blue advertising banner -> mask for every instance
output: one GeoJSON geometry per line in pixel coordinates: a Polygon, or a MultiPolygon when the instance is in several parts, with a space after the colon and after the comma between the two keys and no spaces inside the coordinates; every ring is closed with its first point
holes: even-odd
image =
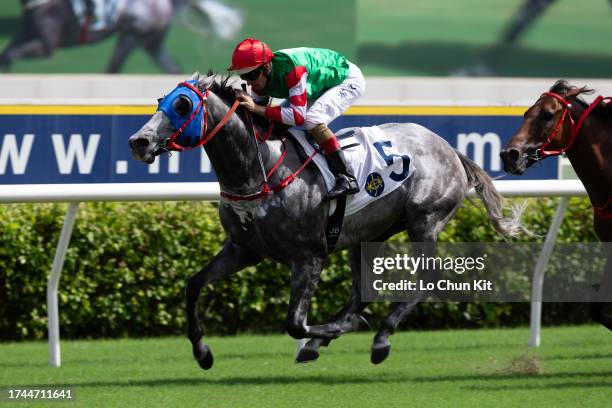
{"type": "MultiPolygon", "coordinates": [[[[121,183],[164,182],[207,182],[217,180],[203,149],[163,156],[150,166],[131,159],[127,140],[151,117],[154,107],[111,107],[5,106],[0,108],[0,184],[121,183]]],[[[504,175],[499,155],[500,150],[519,126],[523,109],[511,108],[427,108],[407,107],[393,108],[359,106],[352,109],[345,115],[333,122],[331,127],[335,130],[352,126],[370,126],[390,122],[415,122],[429,128],[474,160],[493,177],[504,175]]],[[[557,158],[550,158],[526,174],[529,179],[558,179],[557,158]]]]}

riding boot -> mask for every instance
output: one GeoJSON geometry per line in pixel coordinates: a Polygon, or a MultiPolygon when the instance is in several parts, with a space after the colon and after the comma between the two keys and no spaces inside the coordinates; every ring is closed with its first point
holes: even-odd
{"type": "Polygon", "coordinates": [[[342,150],[340,149],[331,153],[325,154],[325,157],[330,169],[335,177],[335,185],[328,193],[324,199],[326,201],[332,200],[349,194],[354,194],[359,191],[359,187],[356,178],[350,171],[347,166],[346,160],[342,150]]]}

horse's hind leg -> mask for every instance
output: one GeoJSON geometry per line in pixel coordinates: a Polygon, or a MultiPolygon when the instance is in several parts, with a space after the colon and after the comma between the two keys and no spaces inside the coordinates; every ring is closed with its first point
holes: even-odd
{"type": "Polygon", "coordinates": [[[168,53],[164,46],[164,38],[166,33],[166,29],[163,32],[146,39],[144,46],[145,50],[151,58],[165,73],[172,74],[177,74],[181,73],[181,69],[175,60],[168,53]]]}
{"type": "MultiPolygon", "coordinates": [[[[409,301],[393,303],[392,310],[390,314],[381,322],[379,329],[374,338],[371,351],[371,363],[378,364],[385,360],[389,353],[391,346],[388,337],[394,333],[397,327],[408,313],[419,303],[427,298],[431,294],[427,291],[418,290],[414,292],[409,301]]],[[[434,256],[435,252],[432,245],[427,244],[434,244],[436,240],[422,241],[412,243],[415,256],[423,254],[427,257],[434,256]],[[421,249],[418,243],[427,243],[421,249]]],[[[432,279],[435,277],[429,271],[423,275],[423,280],[432,279]]]]}
{"type": "Polygon", "coordinates": [[[213,356],[209,347],[200,341],[203,336],[203,332],[198,317],[197,306],[201,288],[206,284],[220,278],[236,272],[248,266],[256,264],[261,261],[261,257],[247,249],[236,244],[229,240],[208,265],[188,279],[186,290],[187,303],[186,307],[188,328],[188,337],[192,344],[194,357],[202,369],[208,369],[212,367],[213,363],[213,356]]]}
{"type": "MultiPolygon", "coordinates": [[[[331,323],[338,325],[343,333],[369,327],[367,321],[357,314],[366,307],[369,303],[361,301],[361,281],[360,277],[361,269],[361,248],[360,246],[349,249],[349,261],[352,273],[352,291],[348,303],[331,319],[331,323]]],[[[329,345],[331,339],[311,338],[299,352],[296,358],[296,362],[306,362],[316,360],[319,356],[318,348],[329,345]]]]}
{"type": "Polygon", "coordinates": [[[15,60],[30,58],[50,57],[53,52],[60,44],[62,31],[62,27],[65,21],[65,10],[63,5],[59,2],[52,2],[49,4],[43,4],[24,12],[20,22],[21,26],[20,31],[5,49],[0,56],[0,70],[4,71],[8,71],[15,60]]]}
{"type": "MultiPolygon", "coordinates": [[[[446,204],[434,211],[412,217],[407,229],[412,243],[413,256],[425,255],[427,257],[435,256],[435,246],[438,234],[452,217],[464,198],[454,200],[449,197],[446,204]]],[[[378,331],[374,338],[371,351],[371,362],[377,365],[386,359],[390,351],[390,344],[387,338],[394,333],[397,327],[408,313],[419,303],[431,295],[430,291],[416,291],[410,301],[394,303],[391,313],[382,321],[378,331]]],[[[433,270],[424,272],[421,279],[427,282],[436,280],[438,272],[433,270]]]]}

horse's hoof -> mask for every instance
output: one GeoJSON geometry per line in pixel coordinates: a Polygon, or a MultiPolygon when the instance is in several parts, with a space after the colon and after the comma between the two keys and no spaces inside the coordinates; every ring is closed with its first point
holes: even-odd
{"type": "Polygon", "coordinates": [[[388,356],[390,352],[391,345],[389,343],[378,346],[374,345],[373,344],[371,351],[371,362],[374,364],[379,364],[383,362],[388,356]]]}
{"type": "Polygon", "coordinates": [[[200,344],[197,349],[194,349],[194,357],[202,369],[207,370],[213,366],[214,360],[212,352],[209,346],[200,344]]]}
{"type": "Polygon", "coordinates": [[[317,360],[319,357],[319,352],[314,348],[303,347],[299,352],[297,356],[296,357],[296,363],[305,363],[317,360]]]}

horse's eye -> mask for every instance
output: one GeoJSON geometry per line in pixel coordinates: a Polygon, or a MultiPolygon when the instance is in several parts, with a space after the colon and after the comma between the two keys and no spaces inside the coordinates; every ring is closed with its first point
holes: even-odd
{"type": "Polygon", "coordinates": [[[542,113],[542,117],[545,121],[549,121],[553,119],[554,118],[554,114],[553,113],[548,111],[545,111],[542,113]]]}
{"type": "Polygon", "coordinates": [[[184,117],[188,115],[191,111],[193,106],[191,100],[187,96],[183,95],[178,95],[180,96],[173,101],[173,109],[179,116],[184,117]]]}

